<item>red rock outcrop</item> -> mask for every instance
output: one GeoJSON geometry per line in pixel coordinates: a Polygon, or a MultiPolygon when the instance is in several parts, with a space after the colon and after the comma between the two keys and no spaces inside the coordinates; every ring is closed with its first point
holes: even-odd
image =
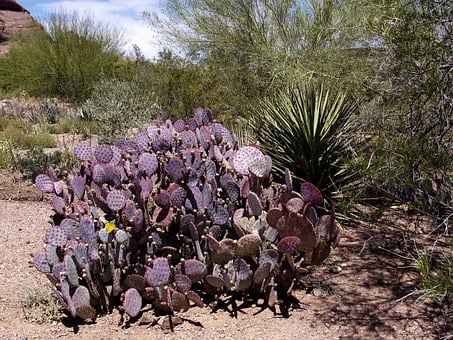
{"type": "Polygon", "coordinates": [[[30,30],[36,23],[28,11],[25,9],[18,3],[14,0],[0,0],[0,55],[8,52],[8,42],[14,34],[23,34],[30,30]]]}

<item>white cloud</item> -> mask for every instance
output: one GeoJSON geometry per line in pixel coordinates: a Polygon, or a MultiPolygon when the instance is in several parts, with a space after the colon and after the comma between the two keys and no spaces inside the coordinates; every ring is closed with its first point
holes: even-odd
{"type": "Polygon", "coordinates": [[[96,21],[108,24],[124,32],[124,36],[127,43],[125,47],[125,51],[132,51],[132,45],[135,44],[140,47],[141,51],[146,57],[151,58],[157,56],[157,53],[165,47],[157,32],[152,30],[146,22],[141,17],[143,11],[159,11],[160,7],[160,0],[150,0],[146,1],[138,0],[119,0],[97,1],[74,0],[72,1],[54,1],[46,3],[36,4],[37,7],[44,12],[53,12],[63,10],[76,11],[81,14],[90,14],[96,21]]]}

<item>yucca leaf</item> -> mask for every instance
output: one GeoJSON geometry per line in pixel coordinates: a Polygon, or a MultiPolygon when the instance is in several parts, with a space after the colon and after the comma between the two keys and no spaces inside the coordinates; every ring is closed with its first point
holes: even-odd
{"type": "Polygon", "coordinates": [[[339,184],[346,173],[340,171],[342,161],[346,155],[348,148],[353,141],[350,136],[352,125],[352,119],[358,107],[357,102],[345,93],[333,93],[322,85],[318,86],[310,84],[303,86],[291,86],[286,90],[282,91],[273,99],[266,99],[261,102],[258,109],[252,117],[251,123],[262,146],[263,151],[272,157],[275,170],[283,175],[285,168],[289,168],[297,179],[314,183],[326,193],[330,192],[335,184],[339,184]]]}

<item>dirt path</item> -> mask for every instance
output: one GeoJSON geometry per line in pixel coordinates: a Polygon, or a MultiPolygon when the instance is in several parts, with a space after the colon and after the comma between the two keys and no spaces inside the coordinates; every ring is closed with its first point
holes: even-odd
{"type": "MultiPolygon", "coordinates": [[[[40,324],[26,319],[27,311],[22,308],[25,289],[36,287],[50,291],[50,286],[44,276],[28,266],[29,254],[43,247],[43,238],[51,211],[47,203],[32,201],[0,200],[0,280],[2,287],[0,298],[0,339],[46,339],[50,338],[85,339],[264,339],[279,339],[297,338],[310,339],[347,339],[351,338],[390,339],[427,339],[450,338],[453,334],[451,326],[452,310],[435,304],[416,304],[412,297],[398,303],[400,298],[414,290],[417,276],[411,267],[411,254],[419,242],[429,242],[421,239],[420,234],[407,232],[408,229],[416,231],[418,225],[407,226],[410,222],[392,217],[382,221],[386,227],[371,225],[350,227],[338,247],[325,265],[317,267],[303,282],[308,289],[300,289],[295,293],[299,303],[291,310],[288,318],[273,314],[271,310],[250,306],[240,308],[237,319],[232,317],[228,310],[219,310],[212,314],[210,308],[192,308],[181,316],[187,321],[175,327],[175,333],[168,333],[159,327],[134,324],[128,328],[118,326],[120,318],[118,313],[101,317],[95,323],[80,325],[75,335],[72,325],[57,322],[40,324]]],[[[433,228],[425,221],[422,228],[433,228]]]]}

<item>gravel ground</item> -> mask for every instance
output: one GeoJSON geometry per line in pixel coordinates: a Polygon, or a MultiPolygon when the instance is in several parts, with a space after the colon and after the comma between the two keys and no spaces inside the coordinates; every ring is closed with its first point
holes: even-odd
{"type": "MultiPolygon", "coordinates": [[[[452,335],[451,322],[452,310],[435,304],[416,304],[410,299],[398,303],[399,298],[415,290],[416,276],[407,260],[387,252],[374,252],[371,242],[366,241],[373,232],[373,239],[382,239],[383,245],[395,253],[401,252],[390,241],[400,238],[399,229],[390,234],[383,229],[366,228],[349,230],[339,246],[325,265],[317,267],[307,279],[308,286],[317,288],[322,294],[317,297],[303,290],[296,291],[299,307],[291,310],[289,319],[274,315],[271,310],[250,306],[240,308],[237,318],[233,318],[228,310],[220,309],[213,314],[209,307],[192,309],[180,316],[186,321],[175,327],[174,334],[157,326],[141,325],[137,322],[126,328],[119,325],[120,316],[117,312],[98,318],[95,323],[79,325],[76,329],[68,320],[39,323],[30,318],[34,310],[23,309],[24,293],[27,289],[37,288],[51,293],[51,288],[45,276],[28,267],[29,253],[35,253],[43,247],[43,239],[51,211],[47,202],[32,201],[0,200],[0,280],[2,287],[0,298],[0,339],[47,339],[51,338],[80,339],[265,339],[286,339],[290,338],[317,339],[381,338],[390,339],[435,339],[452,335]]],[[[144,312],[145,317],[154,318],[151,312],[144,312]]]]}

